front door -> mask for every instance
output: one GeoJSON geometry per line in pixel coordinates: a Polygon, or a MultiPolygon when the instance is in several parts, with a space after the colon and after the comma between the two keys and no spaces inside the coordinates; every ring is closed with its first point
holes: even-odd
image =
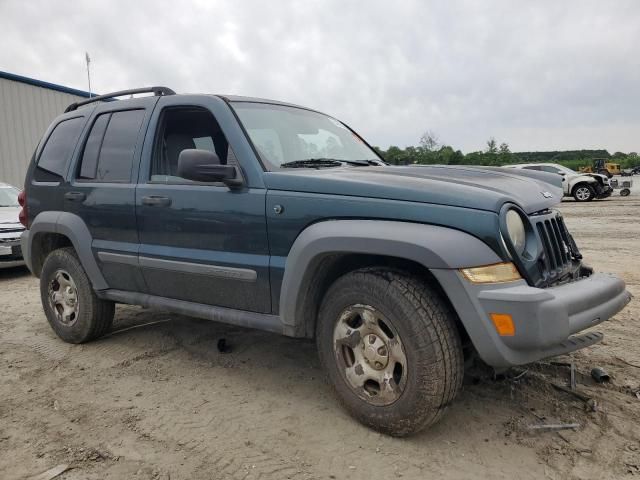
{"type": "Polygon", "coordinates": [[[153,117],[148,135],[153,135],[152,143],[146,144],[136,194],[136,210],[140,242],[139,261],[149,294],[175,299],[265,313],[270,312],[269,259],[265,212],[265,189],[246,186],[232,189],[223,184],[193,182],[177,176],[178,156],[183,149],[205,149],[216,152],[222,164],[234,164],[240,167],[225,133],[209,109],[201,105],[186,105],[178,103],[176,98],[167,97],[160,100],[153,117]]]}

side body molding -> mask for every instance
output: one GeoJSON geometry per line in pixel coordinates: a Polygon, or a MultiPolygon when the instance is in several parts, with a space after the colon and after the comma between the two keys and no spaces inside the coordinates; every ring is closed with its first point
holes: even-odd
{"type": "Polygon", "coordinates": [[[21,241],[25,259],[28,267],[33,272],[32,246],[39,233],[58,233],[67,237],[71,242],[95,290],[103,290],[109,288],[98,266],[92,251],[92,237],[84,221],[78,216],[69,212],[48,211],[39,213],[33,221],[29,230],[24,232],[21,241]]]}
{"type": "Polygon", "coordinates": [[[280,296],[280,316],[287,333],[295,336],[303,334],[305,318],[303,310],[315,270],[324,257],[332,254],[349,253],[391,256],[414,261],[430,269],[452,269],[484,265],[501,262],[501,258],[487,245],[477,238],[464,232],[444,227],[404,222],[372,220],[328,220],[311,225],[300,234],[294,243],[286,259],[285,270],[280,296]]]}

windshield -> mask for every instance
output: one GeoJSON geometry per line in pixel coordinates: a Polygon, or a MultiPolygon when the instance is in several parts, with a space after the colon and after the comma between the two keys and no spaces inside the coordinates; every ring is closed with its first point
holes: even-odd
{"type": "Polygon", "coordinates": [[[265,166],[270,171],[292,162],[317,161],[320,166],[341,166],[341,163],[330,161],[353,162],[381,162],[381,158],[355,134],[339,121],[329,116],[299,108],[279,105],[244,102],[234,102],[233,106],[265,166]]]}
{"type": "Polygon", "coordinates": [[[19,191],[12,187],[0,187],[0,207],[19,207],[18,201],[18,197],[19,191]]]}

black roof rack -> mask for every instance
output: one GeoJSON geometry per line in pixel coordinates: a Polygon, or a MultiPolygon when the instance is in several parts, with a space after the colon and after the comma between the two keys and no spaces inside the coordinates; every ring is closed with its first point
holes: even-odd
{"type": "Polygon", "coordinates": [[[134,89],[124,90],[97,96],[84,100],[70,104],[65,110],[65,113],[76,110],[78,107],[86,105],[93,102],[106,100],[114,97],[144,93],[152,93],[156,96],[176,95],[176,92],[167,87],[157,86],[152,87],[147,87],[134,89]]]}

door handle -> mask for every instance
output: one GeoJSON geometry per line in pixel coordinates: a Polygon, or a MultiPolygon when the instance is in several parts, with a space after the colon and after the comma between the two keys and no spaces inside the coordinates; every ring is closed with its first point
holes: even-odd
{"type": "Polygon", "coordinates": [[[64,198],[70,201],[82,201],[86,199],[86,194],[82,192],[72,191],[64,194],[64,198]]]}
{"type": "Polygon", "coordinates": [[[146,196],[142,198],[142,204],[149,206],[158,206],[165,207],[170,206],[172,202],[169,197],[152,195],[150,196],[146,196]]]}

